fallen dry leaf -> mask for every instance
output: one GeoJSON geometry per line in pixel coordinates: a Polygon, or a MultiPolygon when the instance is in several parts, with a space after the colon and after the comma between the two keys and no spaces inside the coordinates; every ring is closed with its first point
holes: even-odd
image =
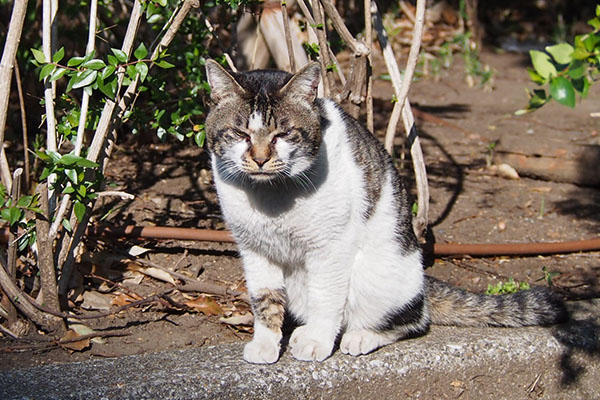
{"type": "MultiPolygon", "coordinates": [[[[75,322],[75,320],[69,318],[68,322],[69,324],[69,328],[74,331],[80,336],[89,335],[97,332],[93,330],[93,329],[87,326],[80,323],[75,322]]],[[[106,343],[103,338],[99,337],[94,337],[96,338],[91,338],[91,342],[93,343],[102,344],[106,343]]]]}
{"type": "Polygon", "coordinates": [[[215,300],[210,297],[206,296],[200,296],[195,299],[189,300],[183,303],[193,309],[206,315],[223,315],[223,310],[219,304],[215,300]]]}
{"type": "Polygon", "coordinates": [[[106,294],[102,294],[95,291],[87,291],[82,294],[83,300],[81,307],[89,310],[91,309],[100,310],[109,310],[111,302],[113,296],[106,294]]]}
{"type": "MultiPolygon", "coordinates": [[[[69,350],[74,351],[81,351],[85,349],[90,347],[90,339],[89,338],[81,340],[65,343],[60,343],[60,346],[69,350]]],[[[61,340],[62,341],[67,341],[71,340],[76,339],[81,336],[74,331],[75,330],[69,329],[61,340]]]]}
{"type": "Polygon", "coordinates": [[[172,275],[165,271],[157,268],[151,267],[142,267],[132,263],[127,264],[127,269],[140,272],[141,273],[154,278],[165,282],[170,283],[175,285],[175,281],[172,275]]]}
{"type": "Polygon", "coordinates": [[[140,300],[139,296],[131,295],[123,293],[120,293],[112,299],[111,304],[120,307],[134,302],[140,300]]]}

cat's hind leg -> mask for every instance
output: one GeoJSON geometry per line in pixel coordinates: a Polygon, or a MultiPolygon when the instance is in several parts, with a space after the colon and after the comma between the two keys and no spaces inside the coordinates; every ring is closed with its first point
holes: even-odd
{"type": "Polygon", "coordinates": [[[429,315],[425,295],[423,275],[420,252],[402,255],[395,251],[388,253],[372,251],[373,247],[369,247],[357,254],[351,278],[349,295],[345,311],[345,331],[341,339],[340,348],[342,353],[354,355],[368,354],[378,348],[404,338],[425,333],[429,327],[429,315]]]}

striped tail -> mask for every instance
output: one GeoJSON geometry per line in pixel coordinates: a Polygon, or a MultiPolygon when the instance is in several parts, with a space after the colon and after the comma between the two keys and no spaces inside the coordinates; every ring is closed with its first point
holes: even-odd
{"type": "Polygon", "coordinates": [[[568,313],[562,300],[557,294],[545,287],[537,287],[512,294],[500,295],[485,295],[471,293],[427,276],[426,281],[426,287],[431,323],[439,325],[466,326],[489,326],[514,327],[557,324],[568,320],[568,313]]]}

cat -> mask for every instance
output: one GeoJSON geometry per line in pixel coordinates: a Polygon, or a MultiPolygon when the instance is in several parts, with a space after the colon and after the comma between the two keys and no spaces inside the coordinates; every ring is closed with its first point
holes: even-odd
{"type": "Polygon", "coordinates": [[[288,311],[299,324],[291,334],[289,345],[292,356],[298,360],[321,361],[330,356],[338,339],[340,352],[355,356],[366,354],[400,339],[426,334],[431,324],[466,326],[518,326],[554,324],[566,320],[567,313],[561,300],[547,288],[539,287],[509,295],[489,296],[470,293],[424,275],[422,252],[412,228],[407,192],[391,158],[377,139],[333,101],[316,97],[321,74],[319,63],[310,63],[294,75],[282,71],[260,70],[231,74],[213,60],[206,60],[206,73],[211,92],[211,106],[205,122],[206,135],[218,197],[224,218],[236,239],[242,259],[252,308],[255,318],[253,339],[244,346],[243,357],[249,363],[275,363],[280,357],[284,311],[288,311]]]}

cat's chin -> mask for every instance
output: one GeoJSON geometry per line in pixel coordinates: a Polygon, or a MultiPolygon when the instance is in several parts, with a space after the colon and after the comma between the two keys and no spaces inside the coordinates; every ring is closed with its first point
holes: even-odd
{"type": "Polygon", "coordinates": [[[249,173],[248,176],[253,180],[260,182],[267,182],[273,180],[277,178],[278,174],[271,173],[257,172],[252,172],[254,173],[249,173]]]}

